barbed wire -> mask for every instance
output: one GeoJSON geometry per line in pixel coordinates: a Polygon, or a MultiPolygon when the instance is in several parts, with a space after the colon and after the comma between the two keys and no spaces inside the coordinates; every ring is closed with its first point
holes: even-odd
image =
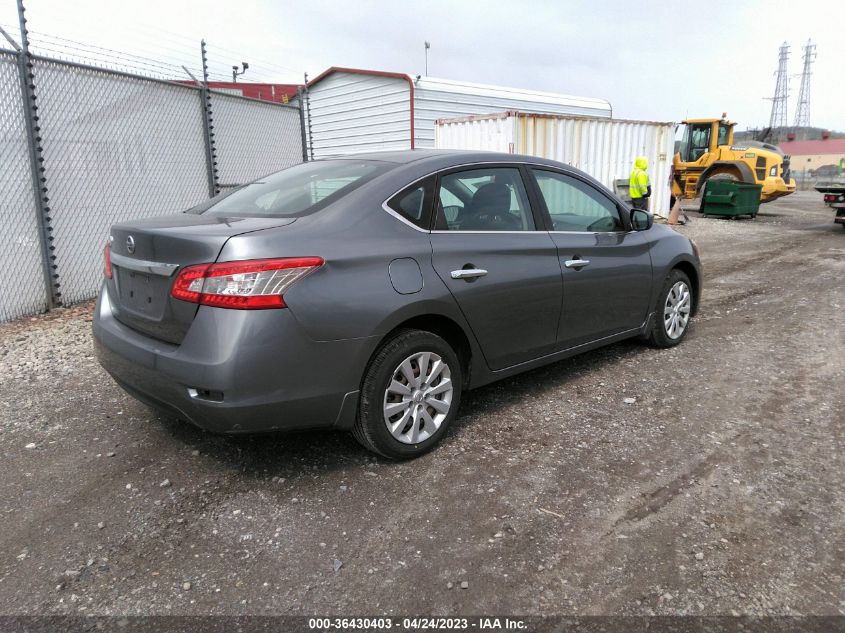
{"type": "MultiPolygon", "coordinates": [[[[170,76],[183,76],[184,72],[180,65],[163,62],[135,55],[122,53],[109,49],[87,45],[62,38],[46,37],[41,34],[34,34],[29,41],[34,53],[40,49],[44,49],[54,52],[70,55],[84,55],[116,64],[123,64],[130,67],[138,67],[170,76]]],[[[198,69],[193,67],[192,72],[198,69]]]]}
{"type": "MultiPolygon", "coordinates": [[[[141,38],[154,43],[156,53],[164,53],[163,58],[152,57],[144,46],[141,54],[80,41],[76,39],[29,29],[30,46],[33,53],[66,61],[95,65],[104,65],[111,69],[166,80],[186,80],[185,66],[196,78],[202,74],[199,47],[199,43],[184,36],[160,29],[153,35],[143,34],[141,38]],[[162,39],[169,40],[163,44],[162,39]]],[[[249,76],[241,82],[274,83],[284,83],[270,68],[274,68],[286,75],[294,70],[249,56],[249,76]]],[[[212,57],[208,62],[210,81],[232,83],[231,66],[212,57]]],[[[0,23],[13,37],[18,33],[18,25],[0,23]]],[[[208,46],[210,51],[227,50],[212,44],[208,46]]],[[[130,27],[129,30],[138,32],[140,29],[130,27]]]]}
{"type": "MultiPolygon", "coordinates": [[[[236,62],[240,62],[246,59],[250,63],[251,69],[253,64],[269,68],[273,68],[286,73],[291,73],[298,78],[302,71],[281,64],[257,57],[251,54],[247,54],[242,51],[236,51],[213,41],[207,41],[209,49],[217,50],[231,54],[236,62]]],[[[139,24],[128,25],[128,29],[136,33],[151,33],[158,38],[164,37],[177,45],[185,45],[188,43],[196,43],[193,39],[183,34],[169,31],[158,26],[155,27],[141,23],[139,24]]]]}

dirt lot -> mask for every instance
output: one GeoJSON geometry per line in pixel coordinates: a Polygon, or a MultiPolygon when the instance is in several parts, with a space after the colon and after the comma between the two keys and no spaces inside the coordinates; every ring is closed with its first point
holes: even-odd
{"type": "Polygon", "coordinates": [[[815,193],[801,193],[765,207],[757,220],[694,219],[679,230],[696,238],[702,250],[707,280],[701,312],[683,346],[662,352],[631,342],[600,350],[467,394],[458,423],[438,450],[412,463],[392,463],[371,457],[347,435],[326,433],[234,439],[212,436],[156,414],[126,395],[99,369],[91,351],[90,304],[0,327],[0,602],[2,613],[335,614],[845,614],[845,240],[845,233],[815,193]]]}

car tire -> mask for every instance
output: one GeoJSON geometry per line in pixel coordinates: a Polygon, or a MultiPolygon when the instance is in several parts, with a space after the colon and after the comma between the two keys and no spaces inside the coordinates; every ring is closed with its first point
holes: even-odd
{"type": "Polygon", "coordinates": [[[667,348],[676,346],[684,339],[689,329],[694,309],[694,298],[690,281],[687,275],[679,269],[673,269],[665,279],[658,297],[649,331],[646,336],[646,340],[650,345],[660,348],[667,348]]]}
{"type": "Polygon", "coordinates": [[[364,447],[387,458],[398,460],[415,458],[429,451],[440,441],[457,414],[461,399],[462,369],[458,356],[446,341],[433,333],[419,330],[400,330],[384,342],[371,359],[362,383],[358,414],[353,429],[353,435],[364,447]]]}

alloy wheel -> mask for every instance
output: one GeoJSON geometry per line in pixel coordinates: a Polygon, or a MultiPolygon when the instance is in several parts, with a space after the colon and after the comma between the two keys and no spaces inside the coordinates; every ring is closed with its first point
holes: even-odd
{"type": "Polygon", "coordinates": [[[683,281],[677,281],[672,287],[667,295],[664,310],[664,328],[667,335],[674,340],[678,339],[685,331],[689,321],[691,309],[691,294],[688,285],[683,281]]]}
{"type": "Polygon", "coordinates": [[[383,400],[383,417],[388,430],[394,439],[405,444],[416,444],[426,440],[436,433],[450,411],[454,389],[451,379],[451,369],[438,354],[431,352],[417,352],[406,358],[393,372],[383,400]]]}

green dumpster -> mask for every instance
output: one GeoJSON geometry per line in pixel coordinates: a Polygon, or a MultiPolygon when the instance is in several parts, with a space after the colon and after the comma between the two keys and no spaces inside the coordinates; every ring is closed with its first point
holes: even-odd
{"type": "Polygon", "coordinates": [[[742,215],[748,215],[753,218],[758,214],[762,185],[742,183],[730,180],[707,180],[700,210],[703,215],[715,215],[731,217],[742,215]]]}

